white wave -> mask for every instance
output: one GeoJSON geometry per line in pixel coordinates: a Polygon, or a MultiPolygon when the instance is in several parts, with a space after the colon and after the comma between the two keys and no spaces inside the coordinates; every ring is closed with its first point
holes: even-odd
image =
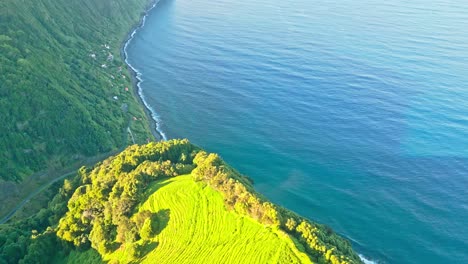
{"type": "Polygon", "coordinates": [[[160,117],[157,113],[154,108],[149,105],[142,91],[141,84],[143,81],[141,72],[136,69],[128,60],[127,48],[129,44],[133,39],[138,30],[144,26],[146,22],[146,18],[151,10],[157,6],[158,1],[155,1],[153,5],[146,11],[140,23],[133,31],[129,36],[128,40],[125,43],[123,48],[124,60],[127,65],[136,73],[136,80],[137,92],[143,103],[146,108],[150,111],[152,119],[155,120],[156,130],[161,137],[163,141],[167,141],[167,137],[161,127],[162,122],[160,117]]]}
{"type": "Polygon", "coordinates": [[[360,258],[364,263],[365,264],[377,264],[377,262],[367,259],[363,256],[364,255],[359,254],[358,255],[360,258]]]}

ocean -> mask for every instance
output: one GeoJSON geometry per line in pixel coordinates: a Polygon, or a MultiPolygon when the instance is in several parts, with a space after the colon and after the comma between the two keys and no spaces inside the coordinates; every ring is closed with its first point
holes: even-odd
{"type": "Polygon", "coordinates": [[[149,13],[144,26],[138,30],[126,48],[129,63],[139,72],[141,94],[165,138],[186,138],[209,151],[216,152],[242,173],[254,178],[256,189],[271,200],[315,221],[326,224],[351,241],[355,249],[365,258],[377,263],[468,263],[468,3],[462,0],[406,1],[343,0],[253,1],[162,0],[149,13]]]}

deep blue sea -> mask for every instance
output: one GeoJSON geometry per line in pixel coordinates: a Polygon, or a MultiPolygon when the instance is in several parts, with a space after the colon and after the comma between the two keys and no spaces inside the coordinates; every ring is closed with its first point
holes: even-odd
{"type": "Polygon", "coordinates": [[[186,138],[210,151],[218,153],[241,172],[253,178],[257,189],[272,200],[316,221],[326,224],[350,240],[360,254],[379,263],[468,263],[468,2],[464,0],[388,0],[336,1],[324,0],[240,1],[218,0],[162,0],[147,18],[145,26],[137,32],[127,48],[130,63],[140,72],[142,94],[157,116],[161,129],[168,138],[186,138]]]}

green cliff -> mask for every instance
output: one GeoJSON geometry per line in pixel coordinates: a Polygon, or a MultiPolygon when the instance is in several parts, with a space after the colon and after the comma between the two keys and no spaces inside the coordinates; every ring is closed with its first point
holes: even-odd
{"type": "Polygon", "coordinates": [[[274,204],[255,192],[250,181],[228,165],[217,154],[207,153],[185,140],[172,140],[167,142],[151,143],[142,146],[134,145],[117,155],[99,163],[92,169],[82,168],[74,180],[66,182],[47,208],[29,219],[0,227],[0,258],[6,259],[6,263],[76,263],[80,262],[141,263],[354,263],[360,263],[359,257],[354,253],[349,242],[338,236],[328,227],[313,223],[289,211],[274,204]]]}

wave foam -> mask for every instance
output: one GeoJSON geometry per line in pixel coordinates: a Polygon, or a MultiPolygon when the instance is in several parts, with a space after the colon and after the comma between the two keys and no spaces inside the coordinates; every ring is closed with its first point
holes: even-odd
{"type": "Polygon", "coordinates": [[[146,11],[140,23],[133,31],[129,36],[128,40],[125,43],[123,49],[124,60],[126,64],[130,67],[135,74],[137,90],[138,95],[141,99],[145,107],[150,111],[152,119],[155,121],[156,131],[161,137],[163,141],[167,141],[167,137],[161,127],[162,122],[160,117],[155,110],[155,109],[150,106],[145,97],[142,90],[141,85],[143,81],[141,72],[136,69],[128,60],[127,48],[129,44],[133,39],[138,30],[145,26],[146,18],[151,10],[157,6],[158,2],[159,1],[155,1],[153,5],[146,11]]]}
{"type": "Polygon", "coordinates": [[[373,261],[366,258],[362,255],[360,254],[357,255],[361,258],[360,259],[365,263],[363,264],[379,264],[375,261],[373,261]]]}

